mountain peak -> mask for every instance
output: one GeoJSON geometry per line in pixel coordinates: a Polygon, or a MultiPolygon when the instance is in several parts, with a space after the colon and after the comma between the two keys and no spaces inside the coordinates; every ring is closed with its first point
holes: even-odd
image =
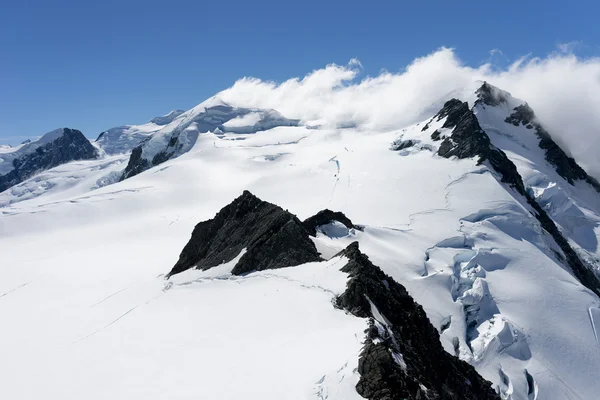
{"type": "Polygon", "coordinates": [[[96,158],[98,154],[96,150],[81,131],[68,128],[59,128],[43,135],[40,139],[20,146],[17,150],[3,156],[3,165],[6,164],[6,168],[0,169],[0,192],[5,190],[29,178],[37,173],[71,161],[80,160],[87,160],[96,158]]]}
{"type": "Polygon", "coordinates": [[[214,218],[197,224],[188,243],[181,252],[179,259],[168,275],[171,276],[191,268],[206,270],[222,263],[231,261],[243,251],[244,252],[231,272],[235,275],[267,269],[274,269],[321,260],[314,244],[308,237],[308,231],[296,216],[273,204],[263,201],[245,189],[242,194],[218,212],[214,218]]]}
{"type": "Polygon", "coordinates": [[[484,80],[482,84],[475,92],[477,99],[474,105],[481,104],[492,106],[497,106],[508,103],[508,99],[511,95],[507,92],[500,89],[490,84],[485,81],[484,80]]]}

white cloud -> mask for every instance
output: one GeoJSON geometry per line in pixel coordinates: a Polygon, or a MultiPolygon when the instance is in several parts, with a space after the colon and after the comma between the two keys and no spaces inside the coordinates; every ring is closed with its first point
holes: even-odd
{"type": "MultiPolygon", "coordinates": [[[[528,102],[556,140],[593,174],[600,177],[600,159],[597,155],[600,149],[600,58],[579,58],[572,53],[575,43],[560,45],[557,51],[544,58],[523,57],[503,68],[488,63],[474,67],[466,65],[458,58],[452,49],[442,48],[426,56],[416,59],[403,70],[396,73],[385,71],[376,76],[362,76],[362,65],[354,58],[346,65],[331,64],[310,73],[302,78],[295,78],[279,83],[263,81],[255,78],[243,78],[218,95],[225,101],[236,106],[274,108],[291,118],[300,118],[306,121],[321,120],[333,125],[359,124],[370,129],[384,129],[404,126],[418,121],[427,107],[452,90],[468,85],[476,80],[485,80],[528,102]]],[[[493,54],[501,54],[497,49],[493,54]]]]}
{"type": "Polygon", "coordinates": [[[569,54],[573,53],[576,49],[582,45],[582,41],[572,41],[570,42],[558,43],[557,48],[560,52],[569,54]]]}

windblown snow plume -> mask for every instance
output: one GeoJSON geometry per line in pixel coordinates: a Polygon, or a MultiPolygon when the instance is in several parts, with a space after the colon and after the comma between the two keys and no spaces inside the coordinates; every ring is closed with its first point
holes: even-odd
{"type": "Polygon", "coordinates": [[[571,53],[572,48],[559,45],[559,51],[544,58],[523,57],[504,69],[500,69],[489,63],[473,68],[464,64],[450,48],[442,48],[424,57],[416,59],[403,70],[396,72],[385,71],[377,76],[362,76],[360,61],[352,59],[347,65],[330,65],[312,72],[301,78],[295,78],[279,83],[247,77],[239,80],[230,88],[218,94],[227,103],[240,107],[275,108],[286,116],[341,127],[359,125],[373,129],[385,129],[409,125],[423,119],[423,113],[434,102],[458,87],[464,87],[476,80],[485,80],[510,92],[514,96],[528,100],[557,142],[596,176],[600,177],[600,159],[596,156],[600,143],[600,58],[582,59],[571,53]]]}

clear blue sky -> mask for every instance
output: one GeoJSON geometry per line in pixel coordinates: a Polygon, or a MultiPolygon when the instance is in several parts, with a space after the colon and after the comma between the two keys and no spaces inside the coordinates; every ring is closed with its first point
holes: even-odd
{"type": "Polygon", "coordinates": [[[487,59],[491,49],[500,48],[508,61],[527,54],[544,56],[562,42],[581,41],[594,53],[600,43],[598,24],[599,6],[592,1],[413,1],[339,1],[335,0],[279,1],[157,1],[109,0],[103,1],[5,0],[0,9],[0,143],[18,143],[26,137],[37,136],[58,127],[70,127],[82,130],[89,137],[95,137],[103,130],[117,125],[141,123],[176,108],[188,109],[247,75],[276,81],[299,76],[332,62],[344,64],[354,57],[361,61],[367,74],[375,74],[383,68],[396,72],[417,56],[422,56],[442,46],[454,47],[461,59],[472,65],[478,65],[487,59]]]}

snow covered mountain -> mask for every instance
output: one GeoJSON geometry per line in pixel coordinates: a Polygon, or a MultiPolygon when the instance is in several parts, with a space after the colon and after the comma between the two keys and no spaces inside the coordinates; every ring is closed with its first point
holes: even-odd
{"type": "Polygon", "coordinates": [[[122,180],[138,174],[149,168],[160,164],[187,152],[193,147],[200,133],[213,132],[220,137],[227,133],[237,134],[242,133],[250,134],[275,128],[281,126],[297,126],[299,121],[285,118],[274,110],[262,110],[233,107],[214,97],[173,119],[170,123],[133,149],[129,162],[123,174],[122,180]]]}
{"type": "Polygon", "coordinates": [[[184,112],[183,110],[173,110],[165,115],[151,119],[148,123],[140,125],[128,125],[112,128],[99,134],[95,142],[97,146],[103,150],[105,154],[110,155],[129,153],[134,148],[160,130],[184,112]]]}
{"type": "Polygon", "coordinates": [[[600,323],[599,275],[600,201],[599,184],[559,147],[526,103],[487,83],[480,82],[452,92],[428,108],[421,122],[404,128],[378,131],[356,126],[342,129],[312,128],[271,111],[229,106],[214,98],[174,118],[143,138],[130,153],[112,154],[99,142],[104,158],[61,165],[37,175],[0,194],[0,246],[4,279],[0,283],[0,314],[5,322],[0,337],[6,345],[0,365],[9,398],[127,398],[419,399],[594,399],[600,391],[600,346],[597,333],[600,323]]]}
{"type": "Polygon", "coordinates": [[[80,131],[67,128],[59,128],[44,135],[36,141],[28,141],[15,148],[6,148],[0,149],[0,193],[38,173],[68,162],[76,160],[87,160],[96,158],[98,154],[96,150],[80,131]]]}

